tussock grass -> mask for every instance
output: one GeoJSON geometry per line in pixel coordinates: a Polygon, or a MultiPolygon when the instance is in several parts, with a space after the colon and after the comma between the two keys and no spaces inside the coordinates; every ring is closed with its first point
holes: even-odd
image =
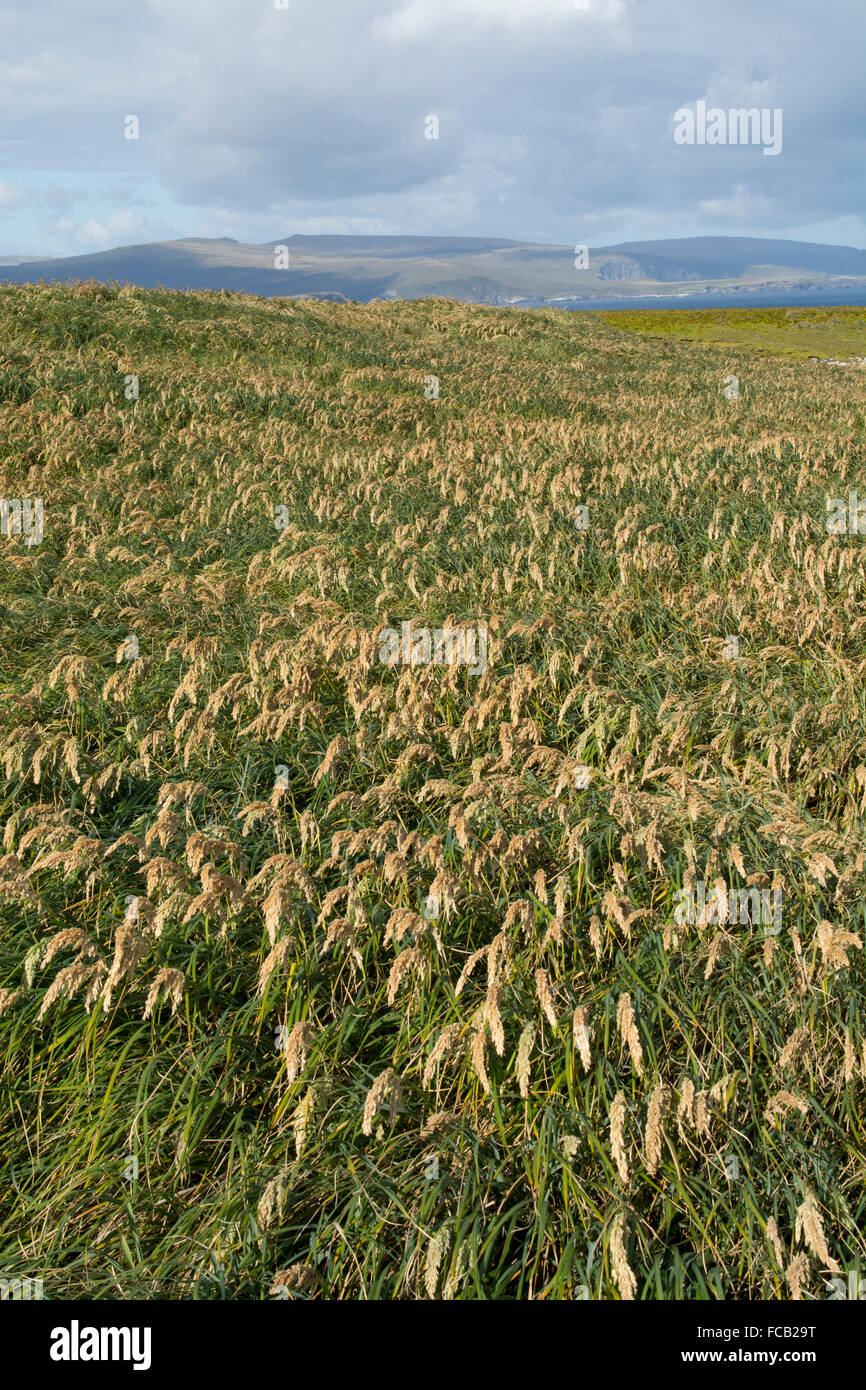
{"type": "Polygon", "coordinates": [[[43,543],[2,536],[0,979],[3,1112],[0,1269],[44,1278],[46,1296],[61,1298],[422,1298],[826,1298],[828,1278],[862,1268],[864,1203],[864,594],[866,538],[826,535],[825,498],[865,489],[863,384],[848,375],[625,335],[596,315],[501,311],[438,301],[345,306],[86,286],[0,290],[0,496],[45,499],[43,543]],[[488,670],[386,667],[378,660],[378,630],[410,619],[433,629],[448,621],[488,623],[488,670]],[[701,880],[782,889],[783,929],[674,920],[677,890],[701,880]],[[740,375],[740,400],[722,394],[730,370],[740,375]],[[139,400],[124,399],[126,374],[139,377],[139,400]],[[589,530],[574,529],[576,505],[589,507],[589,530]],[[427,375],[439,377],[440,399],[424,399],[427,375]]]}

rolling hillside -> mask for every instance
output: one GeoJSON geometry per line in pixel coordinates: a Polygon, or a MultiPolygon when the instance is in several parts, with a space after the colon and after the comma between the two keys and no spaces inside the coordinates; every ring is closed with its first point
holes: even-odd
{"type": "Polygon", "coordinates": [[[642,337],[594,314],[513,311],[437,301],[347,305],[93,286],[0,289],[0,614],[0,1267],[7,1279],[42,1279],[45,1299],[822,1300],[866,1269],[866,852],[866,544],[850,494],[866,495],[866,388],[862,374],[711,343],[642,337]]]}
{"type": "Polygon", "coordinates": [[[191,239],[118,248],[94,254],[0,266],[0,280],[12,284],[91,279],[181,289],[224,289],[268,296],[305,296],[362,302],[381,297],[416,298],[433,295],[468,302],[530,306],[584,299],[656,295],[664,288],[679,294],[820,288],[866,288],[866,250],[749,238],[689,238],[671,241],[639,242],[589,249],[587,268],[577,268],[574,246],[548,246],[497,239],[422,237],[287,236],[262,245],[244,245],[228,239],[212,240],[191,239]],[[274,268],[280,246],[288,253],[288,268],[274,268]]]}

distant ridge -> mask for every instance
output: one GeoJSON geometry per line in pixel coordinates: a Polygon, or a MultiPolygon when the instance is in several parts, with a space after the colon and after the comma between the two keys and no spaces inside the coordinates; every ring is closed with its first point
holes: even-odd
{"type": "Polygon", "coordinates": [[[436,295],[468,302],[535,306],[597,299],[658,297],[660,286],[675,286],[677,295],[866,289],[866,251],[848,247],[763,238],[704,237],[632,242],[589,249],[586,268],[575,247],[547,245],[500,238],[413,236],[291,235],[258,245],[240,243],[231,238],[180,240],[119,247],[87,255],[27,260],[16,257],[0,258],[0,282],[10,284],[91,279],[178,289],[221,289],[261,295],[368,301],[375,298],[415,298],[436,295]],[[276,269],[279,247],[287,248],[289,268],[276,269]]]}

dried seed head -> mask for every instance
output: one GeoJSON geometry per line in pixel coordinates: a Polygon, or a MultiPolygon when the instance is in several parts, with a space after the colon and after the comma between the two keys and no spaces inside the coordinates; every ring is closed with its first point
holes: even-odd
{"type": "Polygon", "coordinates": [[[257,1219],[259,1227],[266,1231],[272,1223],[275,1215],[279,1216],[281,1211],[287,1185],[289,1170],[284,1169],[266,1184],[259,1202],[257,1210],[257,1219]]]}
{"type": "Polygon", "coordinates": [[[807,1191],[804,1202],[797,1208],[795,1227],[795,1242],[802,1236],[809,1248],[820,1261],[822,1265],[833,1273],[840,1273],[840,1267],[830,1254],[827,1246],[819,1209],[814,1193],[807,1191]]]}
{"type": "Polygon", "coordinates": [[[443,1300],[449,1300],[453,1299],[461,1284],[468,1270],[469,1248],[469,1241],[462,1241],[455,1251],[442,1293],[443,1300]]]}
{"type": "Polygon", "coordinates": [[[293,892],[281,882],[275,882],[262,903],[262,912],[271,947],[275,943],[281,923],[289,918],[293,899],[293,892]]]}
{"type": "Polygon", "coordinates": [[[654,1089],[649,1102],[645,1141],[648,1176],[655,1176],[662,1154],[663,1120],[667,1094],[665,1086],[660,1081],[654,1089]]]}
{"type": "Polygon", "coordinates": [[[784,1268],[785,1263],[775,1218],[771,1217],[767,1222],[766,1233],[767,1239],[772,1249],[777,1263],[780,1269],[784,1268]]]}
{"type": "Polygon", "coordinates": [[[318,787],[319,783],[327,776],[331,775],[339,762],[349,752],[349,744],[345,736],[339,735],[328,744],[323,760],[312,779],[314,787],[318,787]]]}
{"type": "Polygon", "coordinates": [[[284,1270],[278,1272],[274,1279],[274,1283],[270,1291],[272,1293],[279,1288],[284,1287],[299,1293],[311,1295],[317,1292],[321,1286],[321,1279],[317,1271],[310,1266],[301,1264],[296,1264],[284,1270]]]}
{"type": "Polygon", "coordinates": [[[556,918],[560,919],[564,917],[568,894],[569,885],[567,879],[561,878],[557,881],[554,898],[554,910],[556,918]]]}
{"type": "Polygon", "coordinates": [[[505,1045],[504,1030],[500,1010],[502,990],[497,984],[493,983],[488,986],[483,1015],[484,1022],[489,1026],[492,1041],[498,1056],[504,1055],[505,1045]]]}
{"type": "Polygon", "coordinates": [[[589,1071],[591,1064],[590,1037],[585,1007],[579,1007],[575,1009],[573,1020],[573,1032],[574,1042],[580,1055],[585,1073],[589,1071]]]}
{"type": "Polygon", "coordinates": [[[681,1138],[685,1140],[685,1125],[694,1126],[694,1115],[695,1087],[693,1081],[689,1078],[684,1078],[682,1082],[680,1100],[677,1114],[678,1130],[681,1138]]]}
{"type": "Polygon", "coordinates": [[[421,1139],[429,1137],[440,1130],[449,1126],[457,1121],[457,1112],[452,1110],[435,1112],[429,1117],[422,1128],[420,1135],[421,1139]]]}
{"type": "Polygon", "coordinates": [[[615,1097],[611,1106],[609,1118],[612,1155],[616,1164],[620,1179],[623,1184],[627,1183],[629,1175],[625,1139],[626,1103],[624,1093],[620,1090],[615,1097]]]}
{"type": "Polygon", "coordinates": [[[258,994],[263,996],[272,974],[282,966],[293,942],[291,937],[282,937],[273,947],[260,968],[258,984],[258,994]]]}
{"type": "Polygon", "coordinates": [[[810,1027],[805,1025],[795,1030],[785,1045],[779,1057],[779,1066],[783,1068],[794,1063],[807,1048],[811,1037],[810,1027]]]}
{"type": "Polygon", "coordinates": [[[458,979],[455,989],[455,996],[459,997],[479,961],[486,957],[491,949],[489,945],[480,948],[473,952],[467,961],[458,979]]]}
{"type": "Polygon", "coordinates": [[[46,943],[41,963],[43,969],[63,950],[72,948],[80,951],[83,945],[91,940],[88,935],[82,928],[67,928],[57,933],[46,943]]]}
{"type": "Polygon", "coordinates": [[[82,680],[89,664],[86,658],[74,655],[68,655],[62,659],[49,675],[48,688],[54,689],[62,677],[64,681],[67,697],[71,703],[79,698],[82,680]]]}
{"type": "Polygon", "coordinates": [[[108,967],[102,960],[96,962],[94,971],[84,997],[85,1012],[89,1014],[91,1008],[100,996],[102,991],[104,978],[107,973],[108,967]]]}
{"type": "Polygon", "coordinates": [[[486,1042],[484,1030],[477,1030],[471,1035],[470,1052],[472,1062],[479,1080],[485,1093],[489,1093],[491,1087],[485,1064],[485,1048],[486,1042]]]}
{"type": "Polygon", "coordinates": [[[442,1227],[429,1241],[425,1261],[425,1273],[424,1278],[425,1288],[428,1298],[435,1299],[438,1287],[440,1273],[444,1259],[450,1245],[450,1237],[446,1227],[442,1227]]]}
{"type": "Polygon", "coordinates": [[[808,1279],[810,1270],[810,1262],[808,1256],[805,1252],[801,1252],[791,1260],[785,1273],[785,1278],[790,1290],[792,1300],[797,1301],[803,1299],[803,1288],[808,1279]]]}
{"type": "Polygon", "coordinates": [[[394,1005],[402,981],[407,975],[414,973],[419,979],[424,976],[425,966],[425,960],[423,952],[416,947],[406,947],[395,959],[390,970],[387,985],[387,1001],[389,1005],[394,1005]]]}
{"type": "Polygon", "coordinates": [[[766,1119],[772,1119],[776,1114],[784,1115],[795,1109],[803,1114],[807,1113],[808,1108],[807,1104],[789,1091],[781,1090],[770,1099],[764,1113],[766,1119]]]}
{"type": "Polygon", "coordinates": [[[529,1092],[530,1070],[530,1058],[536,1030],[534,1023],[528,1023],[521,1032],[518,1046],[516,1064],[516,1071],[520,1094],[523,1099],[527,1099],[529,1092]]]}
{"type": "Polygon", "coordinates": [[[503,929],[494,937],[487,949],[487,973],[488,985],[494,985],[507,976],[509,965],[509,943],[507,935],[503,929]]]}
{"type": "Polygon", "coordinates": [[[714,935],[710,945],[704,976],[708,980],[712,975],[724,952],[733,945],[733,938],[726,931],[717,931],[714,935]]]}
{"type": "Polygon", "coordinates": [[[643,1054],[631,1000],[629,993],[624,993],[619,996],[617,1019],[620,1035],[628,1047],[631,1058],[638,1076],[642,1075],[643,1069],[643,1054]]]}
{"type": "Polygon", "coordinates": [[[89,963],[79,960],[59,972],[44,996],[38,1015],[39,1020],[55,1001],[61,998],[71,998],[92,975],[96,969],[96,963],[89,963]]]}
{"type": "MultiPolygon", "coordinates": [[[[396,908],[390,915],[385,931],[384,944],[389,945],[392,940],[400,944],[404,936],[409,935],[417,939],[423,937],[428,932],[428,924],[422,916],[408,909],[402,908],[396,908]]],[[[433,914],[431,910],[431,919],[433,914]]]]}
{"type": "Polygon", "coordinates": [[[23,991],[19,989],[11,990],[3,988],[0,992],[0,1016],[13,1005],[21,995],[23,991]]]}
{"type": "Polygon", "coordinates": [[[156,891],[167,884],[175,887],[186,882],[186,876],[180,866],[170,859],[163,857],[156,857],[145,863],[140,871],[145,877],[146,892],[148,897],[152,897],[156,891]]]}
{"type": "Polygon", "coordinates": [[[105,982],[102,997],[104,1013],[109,1011],[114,991],[126,975],[131,981],[138,962],[144,951],[146,943],[136,930],[136,919],[128,916],[116,930],[114,957],[105,982]]]}
{"type": "Polygon", "coordinates": [[[388,1068],[375,1079],[366,1096],[363,1114],[362,1131],[365,1136],[372,1135],[374,1118],[387,1102],[389,1107],[389,1120],[393,1125],[402,1096],[402,1079],[392,1068],[388,1068]]]}
{"type": "Polygon", "coordinates": [[[303,1152],[309,1127],[311,1123],[315,1107],[316,1095],[316,1086],[310,1086],[304,1095],[299,1101],[292,1115],[292,1123],[296,1154],[296,1158],[300,1158],[303,1152]]]}
{"type": "Polygon", "coordinates": [[[315,1028],[310,1020],[304,1020],[294,1025],[287,1037],[285,1048],[285,1056],[288,1082],[293,1084],[306,1064],[307,1054],[315,1036],[315,1028]]]}
{"type": "Polygon", "coordinates": [[[590,940],[597,958],[600,962],[603,952],[603,936],[601,923],[597,915],[593,914],[590,920],[590,940]]]}
{"type": "Polygon", "coordinates": [[[694,1123],[697,1134],[702,1136],[710,1133],[710,1116],[708,1106],[708,1092],[703,1089],[696,1096],[694,1111],[694,1123]]]}
{"type": "Polygon", "coordinates": [[[842,929],[835,929],[827,920],[822,920],[816,930],[816,937],[821,949],[825,972],[830,972],[851,966],[847,951],[851,949],[862,950],[862,941],[857,935],[842,929]]]}
{"type": "Polygon", "coordinates": [[[539,869],[534,876],[533,885],[535,893],[544,906],[548,906],[548,894],[547,890],[546,877],[543,869],[539,869]]]}
{"type": "Polygon", "coordinates": [[[172,1002],[172,1015],[176,1014],[182,999],[186,982],[184,973],[178,969],[170,968],[163,968],[158,973],[151,986],[147,996],[143,1017],[146,1021],[151,1015],[161,992],[172,1002]]]}
{"type": "Polygon", "coordinates": [[[440,1061],[458,1046],[462,1030],[460,1024],[454,1023],[449,1025],[441,1032],[427,1061],[423,1075],[423,1083],[425,1087],[429,1086],[435,1073],[436,1068],[440,1061]]]}
{"type": "Polygon", "coordinates": [[[637,1281],[628,1263],[626,1245],[627,1228],[625,1214],[621,1212],[615,1216],[611,1226],[609,1249],[614,1279],[623,1300],[630,1301],[634,1300],[637,1289],[637,1281]]]}
{"type": "Polygon", "coordinates": [[[538,1000],[544,1014],[552,1028],[556,1028],[556,1017],[553,999],[548,976],[546,970],[540,968],[535,971],[536,992],[538,1000]]]}

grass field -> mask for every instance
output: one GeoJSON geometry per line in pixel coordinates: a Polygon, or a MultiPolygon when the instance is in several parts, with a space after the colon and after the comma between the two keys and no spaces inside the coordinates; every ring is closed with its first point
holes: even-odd
{"type": "Polygon", "coordinates": [[[642,334],[756,351],[776,356],[829,359],[848,363],[853,358],[866,358],[866,307],[797,308],[614,311],[604,316],[611,325],[642,334]]]}
{"type": "MultiPolygon", "coordinates": [[[[866,1016],[862,943],[866,908],[866,537],[827,533],[827,500],[866,490],[863,376],[753,351],[740,325],[723,345],[637,336],[594,314],[504,311],[437,301],[350,306],[88,286],[0,290],[0,497],[44,504],[43,536],[1,535],[0,848],[0,1275],[43,1279],[46,1298],[824,1299],[864,1273],[866,1016]],[[432,664],[422,632],[461,625],[478,660],[432,664]],[[411,622],[417,665],[389,664],[382,629],[411,622]]],[[[773,319],[773,350],[818,339],[823,315],[773,319]]]]}

